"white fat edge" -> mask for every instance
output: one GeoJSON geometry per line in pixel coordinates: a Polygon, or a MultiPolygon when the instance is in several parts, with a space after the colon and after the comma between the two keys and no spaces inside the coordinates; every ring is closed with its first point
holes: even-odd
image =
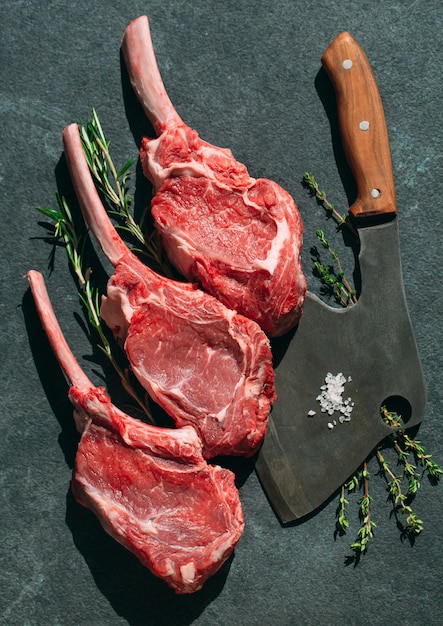
{"type": "MultiPolygon", "coordinates": [[[[245,374],[247,355],[250,350],[250,337],[247,342],[246,337],[236,334],[235,336],[232,325],[229,329],[231,336],[237,343],[240,347],[241,351],[244,356],[243,361],[243,366],[242,371],[243,371],[241,384],[244,384],[249,397],[256,397],[257,395],[261,396],[262,390],[262,381],[268,363],[264,360],[262,360],[257,364],[256,362],[257,372],[253,376],[249,376],[246,378],[245,374]]],[[[270,342],[265,334],[265,338],[268,345],[270,348],[270,342]]],[[[257,339],[261,341],[259,334],[257,339]]],[[[258,333],[262,333],[260,328],[258,333]]]]}
{"type": "MultiPolygon", "coordinates": [[[[209,178],[213,178],[213,172],[206,164],[197,162],[191,158],[189,161],[180,161],[174,162],[165,168],[158,163],[155,157],[156,152],[159,145],[162,141],[161,134],[158,138],[150,140],[147,152],[150,176],[156,192],[160,187],[164,181],[171,177],[185,175],[209,178]]],[[[217,149],[213,148],[209,150],[204,146],[200,152],[217,153],[217,149]]],[[[228,156],[233,156],[228,149],[218,149],[223,151],[228,156]]]]}
{"type": "MultiPolygon", "coordinates": [[[[254,269],[261,269],[266,271],[271,275],[273,275],[278,265],[281,258],[281,252],[284,247],[285,243],[291,239],[291,235],[289,227],[286,220],[273,217],[273,220],[276,225],[277,229],[276,235],[272,241],[271,247],[265,259],[256,259],[253,264],[254,269]]],[[[245,204],[256,208],[260,213],[264,208],[259,206],[250,200],[247,195],[249,190],[245,190],[243,197],[245,204]]]]}
{"type": "MultiPolygon", "coordinates": [[[[203,177],[208,178],[208,173],[212,171],[202,164],[192,161],[188,162],[174,162],[166,168],[157,165],[154,167],[150,164],[149,168],[151,177],[156,191],[160,188],[164,181],[170,178],[182,176],[203,177]]],[[[154,159],[150,159],[151,163],[155,163],[154,159]]]]}
{"type": "Polygon", "coordinates": [[[103,296],[100,308],[100,315],[110,329],[112,329],[119,325],[120,329],[118,335],[119,338],[124,340],[126,338],[129,326],[135,309],[130,304],[126,291],[117,285],[113,284],[107,288],[107,296],[103,296]]]}
{"type": "Polygon", "coordinates": [[[100,419],[105,423],[110,423],[111,421],[109,417],[108,406],[103,404],[95,395],[87,398],[87,408],[86,412],[80,409],[80,413],[88,416],[88,422],[95,422],[96,420],[91,417],[91,413],[92,414],[100,419]]]}
{"type": "Polygon", "coordinates": [[[211,553],[212,557],[212,562],[217,563],[221,566],[226,560],[234,549],[232,542],[232,532],[226,532],[227,538],[223,541],[219,543],[217,549],[213,549],[211,553]]]}
{"type": "Polygon", "coordinates": [[[81,408],[75,406],[73,412],[73,416],[76,429],[79,433],[83,432],[91,421],[92,421],[90,415],[85,411],[81,408]]]}
{"type": "Polygon", "coordinates": [[[158,529],[154,519],[153,518],[149,518],[149,519],[142,521],[139,522],[139,526],[142,531],[143,532],[151,536],[158,536],[158,529]]]}
{"type": "MultiPolygon", "coordinates": [[[[145,450],[150,450],[153,454],[158,455],[162,458],[166,454],[170,454],[174,459],[177,453],[168,449],[161,441],[163,437],[161,434],[164,430],[152,425],[144,423],[122,412],[118,407],[114,407],[114,410],[125,418],[124,424],[125,428],[123,431],[119,430],[119,434],[122,440],[129,446],[145,450]],[[142,433],[143,440],[140,444],[139,432],[147,429],[148,434],[142,433]],[[160,444],[156,443],[160,435],[160,444]]],[[[173,437],[174,441],[173,447],[181,446],[180,447],[186,446],[190,448],[193,456],[202,449],[202,443],[200,438],[194,428],[189,425],[178,429],[174,429],[167,435],[173,437]]]]}
{"type": "Polygon", "coordinates": [[[195,580],[197,572],[194,561],[187,562],[187,564],[180,566],[180,573],[182,580],[184,584],[192,584],[195,580]]]}
{"type": "Polygon", "coordinates": [[[221,152],[228,157],[232,159],[242,167],[247,168],[243,164],[239,163],[235,158],[230,148],[217,147],[209,143],[202,140],[202,144],[200,150],[201,152],[209,155],[214,154],[217,156],[221,152]]]}
{"type": "Polygon", "coordinates": [[[281,252],[284,248],[286,243],[290,238],[290,233],[286,221],[280,220],[275,220],[277,227],[277,233],[272,242],[271,248],[265,260],[256,260],[253,265],[258,269],[263,269],[269,272],[270,276],[274,274],[281,259],[281,252]]]}
{"type": "Polygon", "coordinates": [[[266,369],[266,365],[263,361],[257,364],[257,370],[255,374],[247,378],[244,383],[245,388],[247,397],[251,398],[262,399],[263,387],[264,374],[266,369]]]}

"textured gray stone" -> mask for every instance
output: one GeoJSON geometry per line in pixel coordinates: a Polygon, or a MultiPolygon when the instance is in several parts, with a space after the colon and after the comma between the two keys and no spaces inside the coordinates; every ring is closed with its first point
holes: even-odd
{"type": "MultiPolygon", "coordinates": [[[[74,502],[68,488],[77,439],[63,379],[41,334],[23,276],[31,268],[43,270],[61,325],[78,358],[95,382],[100,382],[101,362],[74,314],[82,315],[63,250],[57,250],[53,273],[47,268],[50,251],[36,206],[54,206],[57,186],[66,190],[66,175],[62,159],[61,130],[69,123],[87,117],[94,106],[112,143],[118,164],[136,154],[140,131],[147,129],[120,65],[119,43],[128,21],[148,11],[160,68],[170,96],[184,120],[210,142],[231,148],[253,175],[273,178],[292,194],[300,206],[306,229],[304,262],[311,290],[319,290],[310,270],[310,247],[315,244],[315,228],[323,227],[341,250],[347,268],[354,261],[331,224],[300,184],[303,171],[312,171],[338,207],[346,208],[354,192],[338,146],[331,141],[330,90],[320,69],[320,55],[338,33],[349,29],[366,51],[379,83],[389,129],[396,183],[405,285],[428,388],[428,407],[419,438],[442,463],[442,293],[439,266],[442,214],[441,54],[442,8],[438,0],[373,2],[231,0],[186,2],[180,0],[72,2],[4,0],[0,24],[0,84],[1,276],[0,395],[2,399],[0,452],[1,516],[0,623],[7,625],[199,625],[436,624],[443,623],[440,584],[442,573],[442,486],[432,487],[425,478],[415,506],[426,527],[413,546],[402,540],[387,503],[384,481],[374,477],[376,538],[357,568],[346,564],[348,545],[357,529],[356,500],[352,498],[353,519],[349,537],[334,539],[336,497],[310,518],[286,529],[279,526],[249,462],[230,462],[238,474],[247,527],[231,562],[194,597],[177,597],[102,531],[94,516],[74,502]]],[[[133,177],[138,211],[148,190],[139,172],[133,177]]]]}

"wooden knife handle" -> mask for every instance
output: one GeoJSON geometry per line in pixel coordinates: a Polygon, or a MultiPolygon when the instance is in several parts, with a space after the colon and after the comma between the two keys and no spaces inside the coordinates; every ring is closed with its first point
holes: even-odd
{"type": "Polygon", "coordinates": [[[349,209],[350,213],[356,218],[392,215],[396,213],[395,192],[388,135],[382,102],[374,75],[366,55],[354,38],[348,32],[342,32],[331,44],[322,56],[322,63],[332,83],[336,93],[340,130],[345,154],[356,181],[358,193],[357,199],[349,209]]]}

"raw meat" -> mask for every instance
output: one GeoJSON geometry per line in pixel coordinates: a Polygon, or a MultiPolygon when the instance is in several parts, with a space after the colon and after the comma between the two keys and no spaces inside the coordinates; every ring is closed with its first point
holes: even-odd
{"type": "Polygon", "coordinates": [[[128,250],[111,223],[97,193],[83,151],[77,125],[73,124],[64,130],[63,136],[67,161],[73,182],[85,219],[104,252],[116,269],[108,284],[107,297],[102,300],[101,316],[124,346],[135,375],[150,395],[173,419],[178,427],[189,424],[195,427],[203,442],[203,453],[207,459],[221,454],[251,456],[257,449],[265,434],[271,404],[275,399],[274,376],[269,340],[257,324],[227,308],[216,299],[190,284],[175,281],[156,274],[128,250]]]}
{"type": "Polygon", "coordinates": [[[243,531],[244,519],[233,473],[216,465],[209,465],[202,456],[200,440],[195,430],[189,426],[178,429],[157,428],[132,418],[113,405],[104,388],[96,388],[81,369],[63,337],[48,296],[42,275],[32,270],[28,275],[41,322],[60,365],[71,384],[68,396],[75,408],[74,414],[77,429],[82,433],[76,456],[71,488],[77,501],[94,512],[107,533],[132,552],[152,573],[166,581],[178,593],[190,593],[199,590],[206,580],[216,572],[231,554],[243,531]]]}
{"type": "Polygon", "coordinates": [[[256,321],[271,336],[281,335],[297,324],[301,314],[306,290],[306,281],[302,271],[300,257],[303,232],[302,220],[291,196],[272,180],[251,178],[246,167],[235,160],[230,150],[216,147],[200,139],[196,131],[185,125],[174,108],[165,90],[158,68],[150,35],[148,17],[142,16],[129,24],[123,37],[122,50],[133,88],[158,136],[154,139],[143,138],[140,152],[143,171],[153,184],[152,214],[162,237],[165,249],[171,261],[182,274],[191,280],[197,280],[204,288],[227,306],[256,321]]]}

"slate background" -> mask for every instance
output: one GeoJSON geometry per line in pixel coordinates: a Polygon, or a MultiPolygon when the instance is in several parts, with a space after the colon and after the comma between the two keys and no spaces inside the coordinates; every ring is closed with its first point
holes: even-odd
{"type": "MultiPolygon", "coordinates": [[[[424,479],[414,506],[427,527],[413,546],[402,540],[387,503],[384,482],[375,476],[373,486],[376,538],[358,567],[347,563],[348,545],[357,529],[356,500],[351,500],[352,527],[348,537],[334,537],[336,497],[314,515],[294,527],[282,528],[271,510],[250,463],[236,463],[247,526],[232,561],[197,594],[186,597],[176,596],[103,532],[93,516],[72,501],[69,483],[76,442],[64,381],[42,336],[23,274],[32,267],[44,272],[60,323],[79,360],[96,383],[102,383],[102,367],[79,322],[80,308],[63,249],[56,252],[53,272],[47,268],[51,247],[44,239],[46,232],[35,206],[55,206],[55,190],[67,187],[60,140],[63,126],[87,117],[94,106],[113,145],[115,159],[120,165],[137,152],[136,142],[145,125],[121,69],[119,42],[128,22],[143,13],[150,16],[153,40],[166,87],[182,118],[210,142],[231,148],[237,158],[247,164],[252,175],[272,178],[292,193],[300,207],[306,226],[304,261],[311,290],[319,289],[310,271],[310,248],[315,242],[314,229],[324,227],[340,249],[341,237],[300,183],[303,171],[312,171],[338,207],[347,207],[355,190],[342,168],[340,148],[331,141],[331,91],[320,70],[320,55],[338,33],[348,29],[366,50],[379,82],[389,130],[396,183],[405,287],[428,386],[428,406],[419,437],[438,462],[443,463],[442,437],[441,278],[439,257],[443,190],[441,178],[441,57],[442,8],[438,0],[375,2],[228,0],[221,2],[180,0],[68,2],[49,0],[45,2],[4,1],[0,23],[0,85],[1,276],[0,395],[2,399],[0,448],[1,504],[0,623],[7,625],[106,625],[345,624],[442,624],[442,488],[424,479]]],[[[136,211],[148,189],[138,172],[132,180],[136,193],[136,211]]],[[[353,262],[342,248],[344,263],[353,262]]]]}

